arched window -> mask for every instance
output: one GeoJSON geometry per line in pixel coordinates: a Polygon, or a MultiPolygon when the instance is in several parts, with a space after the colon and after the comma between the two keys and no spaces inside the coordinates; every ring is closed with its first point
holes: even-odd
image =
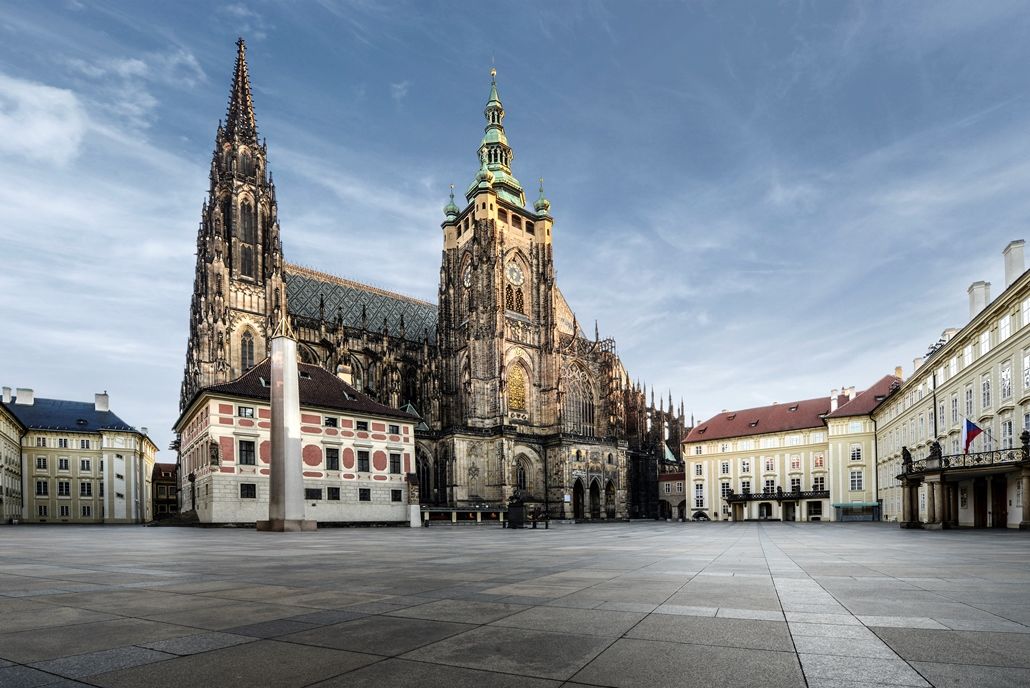
{"type": "Polygon", "coordinates": [[[256,219],[254,209],[247,201],[241,204],[240,212],[241,220],[241,242],[253,244],[256,243],[256,219]]]}
{"type": "Polygon", "coordinates": [[[255,366],[254,356],[254,341],[253,336],[250,331],[245,331],[241,338],[241,349],[240,353],[241,371],[246,372],[255,366]]]}
{"type": "Polygon", "coordinates": [[[523,463],[519,462],[516,468],[516,473],[515,480],[517,489],[524,491],[527,489],[527,480],[525,467],[523,463]]]}
{"type": "Polygon", "coordinates": [[[526,377],[523,367],[519,364],[514,364],[509,370],[507,380],[508,408],[513,411],[526,411],[526,377]]]}
{"type": "Polygon", "coordinates": [[[524,296],[522,289],[514,287],[510,284],[505,287],[505,308],[510,311],[526,315],[524,296]]]}
{"type": "Polygon", "coordinates": [[[563,382],[564,386],[564,395],[562,401],[562,419],[563,431],[588,436],[594,436],[594,402],[592,388],[583,369],[578,366],[573,366],[565,370],[563,382]]]}
{"type": "Polygon", "coordinates": [[[240,249],[240,255],[241,259],[240,270],[241,274],[250,277],[255,277],[254,250],[253,246],[244,244],[240,249]]]}

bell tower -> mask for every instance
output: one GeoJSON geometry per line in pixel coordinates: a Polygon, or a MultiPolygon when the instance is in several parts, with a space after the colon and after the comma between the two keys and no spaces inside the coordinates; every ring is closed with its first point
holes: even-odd
{"type": "Polygon", "coordinates": [[[552,224],[548,201],[542,195],[532,209],[527,208],[524,189],[512,172],[513,151],[508,142],[504,126],[505,110],[498,93],[495,70],[491,70],[490,89],[484,112],[485,130],[478,149],[479,169],[465,193],[466,204],[463,210],[455,204],[453,191],[443,214],[444,253],[441,267],[438,328],[445,409],[441,418],[443,427],[487,429],[517,423],[524,432],[532,426],[553,425],[554,418],[551,386],[544,381],[554,374],[542,352],[555,344],[554,313],[555,288],[551,238],[552,224]]]}
{"type": "Polygon", "coordinates": [[[266,356],[268,336],[286,306],[283,282],[283,263],[274,184],[267,168],[267,146],[258,136],[243,38],[237,40],[237,54],[225,122],[219,122],[211,164],[208,196],[204,203],[197,237],[195,282],[190,315],[190,334],[180,402],[184,406],[199,388],[228,381],[245,372],[266,356]]]}

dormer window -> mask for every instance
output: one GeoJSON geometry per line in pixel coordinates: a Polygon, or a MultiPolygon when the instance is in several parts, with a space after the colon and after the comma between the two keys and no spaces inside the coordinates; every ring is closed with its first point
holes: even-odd
{"type": "Polygon", "coordinates": [[[736,418],[736,414],[731,414],[727,416],[727,420],[731,421],[735,419],[736,418]]]}
{"type": "Polygon", "coordinates": [[[799,407],[797,406],[799,405],[793,405],[792,407],[791,405],[788,409],[789,412],[797,412],[799,407]]]}
{"type": "Polygon", "coordinates": [[[300,371],[298,376],[302,379],[311,379],[311,374],[305,371],[300,371]]]}
{"type": "Polygon", "coordinates": [[[753,428],[753,427],[757,427],[757,426],[759,423],[758,419],[750,422],[749,426],[753,428]]]}

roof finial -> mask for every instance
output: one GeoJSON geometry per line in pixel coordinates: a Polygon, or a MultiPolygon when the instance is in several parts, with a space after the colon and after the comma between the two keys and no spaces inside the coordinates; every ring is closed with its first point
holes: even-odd
{"type": "Polygon", "coordinates": [[[539,215],[545,216],[549,215],[550,201],[544,196],[544,181],[543,177],[539,177],[539,190],[540,194],[538,199],[534,202],[534,207],[539,215]]]}
{"type": "Polygon", "coordinates": [[[496,68],[492,66],[490,72],[492,83],[496,83],[496,68]]]}
{"type": "Polygon", "coordinates": [[[450,198],[449,202],[444,209],[445,216],[447,220],[453,220],[458,216],[459,210],[454,201],[454,185],[453,183],[449,185],[450,187],[450,198]]]}

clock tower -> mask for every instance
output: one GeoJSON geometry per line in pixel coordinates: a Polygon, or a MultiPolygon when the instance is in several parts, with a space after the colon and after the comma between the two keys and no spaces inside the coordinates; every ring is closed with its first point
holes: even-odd
{"type": "MultiPolygon", "coordinates": [[[[514,156],[504,129],[505,111],[498,94],[495,71],[491,70],[491,86],[484,113],[486,124],[478,151],[479,169],[465,193],[466,205],[462,210],[454,203],[453,189],[442,226],[444,243],[440,280],[438,325],[442,383],[441,433],[453,437],[455,456],[469,455],[471,449],[461,437],[467,433],[495,438],[491,451],[504,465],[507,436],[553,434],[558,423],[556,386],[547,382],[558,375],[544,353],[555,351],[557,337],[555,303],[560,297],[555,286],[551,236],[553,221],[542,188],[533,209],[526,207],[525,191],[510,169],[514,156]]],[[[499,465],[493,476],[483,476],[497,488],[510,491],[512,482],[499,465]]],[[[485,457],[471,470],[483,474],[485,457]]],[[[496,492],[487,483],[483,492],[496,492]]]]}

